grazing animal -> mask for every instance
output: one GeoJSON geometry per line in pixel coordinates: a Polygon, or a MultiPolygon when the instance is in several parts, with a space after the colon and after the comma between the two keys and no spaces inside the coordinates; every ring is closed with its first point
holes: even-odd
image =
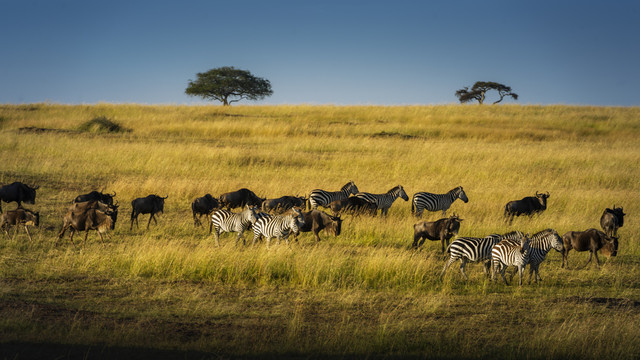
{"type": "Polygon", "coordinates": [[[447,247],[448,247],[450,239],[458,234],[460,226],[460,222],[464,219],[460,219],[458,215],[454,214],[448,218],[443,218],[432,222],[422,221],[414,224],[414,238],[412,248],[417,248],[423,245],[426,239],[434,241],[439,239],[441,242],[441,251],[444,255],[445,247],[445,242],[447,247]]]}
{"type": "Polygon", "coordinates": [[[386,216],[389,209],[395,200],[399,197],[408,202],[408,197],[406,193],[401,185],[398,185],[383,194],[374,194],[363,192],[356,193],[356,197],[360,198],[376,205],[377,209],[380,209],[380,216],[386,216]]]}
{"type": "Polygon", "coordinates": [[[600,222],[602,228],[607,235],[612,236],[617,236],[617,232],[618,228],[622,227],[624,223],[624,215],[626,215],[623,211],[622,207],[617,208],[614,203],[613,209],[606,208],[601,217],[600,222]]]}
{"type": "Polygon", "coordinates": [[[436,194],[425,192],[418,192],[413,195],[411,207],[412,214],[419,218],[422,214],[424,210],[431,211],[442,211],[443,217],[454,201],[460,198],[465,204],[469,201],[465,192],[464,191],[462,185],[455,188],[444,194],[436,194]]]}
{"type": "Polygon", "coordinates": [[[267,250],[269,247],[271,238],[276,237],[279,241],[284,238],[289,245],[288,236],[292,233],[299,233],[299,227],[303,225],[305,221],[301,211],[295,208],[294,207],[289,215],[277,215],[261,217],[253,224],[254,236],[252,244],[255,244],[262,235],[266,238],[267,250]]]}
{"type": "Polygon", "coordinates": [[[522,285],[523,273],[525,267],[529,261],[530,253],[531,249],[528,235],[526,235],[519,239],[504,239],[492,247],[491,254],[492,271],[491,276],[492,280],[495,281],[495,273],[499,271],[506,285],[508,285],[505,275],[506,268],[509,266],[516,266],[519,276],[519,285],[522,285]]]}
{"type": "Polygon", "coordinates": [[[14,238],[16,236],[19,230],[20,225],[24,226],[26,233],[28,236],[30,241],[32,241],[29,231],[28,226],[39,226],[39,212],[33,212],[29,210],[23,208],[19,208],[15,210],[8,211],[0,216],[0,229],[4,228],[6,236],[9,237],[8,230],[10,226],[16,226],[16,230],[14,234],[14,238]]]}
{"type": "Polygon", "coordinates": [[[168,194],[166,197],[161,197],[153,194],[147,196],[143,198],[138,198],[133,200],[131,204],[132,206],[131,221],[130,230],[132,230],[133,224],[135,219],[137,228],[139,227],[138,222],[138,214],[151,214],[146,228],[148,231],[152,218],[157,226],[157,221],[154,214],[163,213],[164,204],[164,200],[168,198],[168,194]]]}
{"type": "Polygon", "coordinates": [[[445,264],[440,276],[442,277],[450,265],[457,260],[461,261],[460,270],[464,278],[468,280],[464,270],[467,262],[484,262],[484,271],[487,276],[491,263],[491,250],[494,245],[505,239],[519,239],[524,236],[521,232],[514,231],[503,235],[493,234],[487,236],[483,238],[467,237],[460,237],[455,239],[446,250],[450,253],[450,258],[445,264]]]}
{"type": "Polygon", "coordinates": [[[109,194],[105,194],[101,192],[95,191],[91,191],[90,193],[79,195],[74,199],[74,202],[77,203],[92,201],[99,201],[108,205],[113,205],[113,199],[116,195],[116,192],[114,191],[113,195],[109,194]]]}
{"type": "Polygon", "coordinates": [[[335,217],[342,213],[349,213],[353,215],[366,214],[371,215],[375,215],[377,211],[377,206],[373,203],[371,203],[363,199],[358,197],[353,196],[342,200],[336,200],[331,202],[328,206],[331,210],[335,217]]]}
{"type": "Polygon", "coordinates": [[[2,213],[2,209],[1,205],[2,201],[9,203],[10,202],[17,202],[19,208],[22,206],[22,202],[29,204],[35,204],[36,190],[39,189],[39,186],[31,187],[27,185],[20,182],[15,182],[10,184],[0,187],[0,213],[2,213]]]}
{"type": "Polygon", "coordinates": [[[319,189],[312,190],[310,194],[308,199],[311,209],[317,209],[318,206],[327,207],[332,202],[338,200],[343,200],[348,198],[351,194],[356,195],[359,191],[357,187],[353,181],[350,181],[341,188],[341,190],[332,192],[319,189]]]}
{"type": "MultiPolygon", "coordinates": [[[[299,227],[299,232],[313,232],[317,242],[320,242],[319,232],[326,228],[332,232],[334,236],[340,235],[341,231],[342,219],[338,216],[332,216],[321,211],[317,210],[311,210],[302,214],[304,217],[304,224],[299,227]]],[[[297,242],[298,233],[295,233],[295,238],[297,242]]]]}
{"type": "Polygon", "coordinates": [[[112,211],[118,208],[120,206],[116,203],[115,205],[109,205],[101,201],[93,200],[94,201],[76,202],[73,203],[69,206],[68,211],[79,213],[84,212],[89,209],[97,209],[104,212],[112,211]]]}
{"type": "Polygon", "coordinates": [[[307,199],[303,196],[283,196],[279,198],[267,199],[262,202],[262,210],[266,212],[273,212],[277,214],[281,214],[294,207],[298,207],[301,208],[305,207],[307,199]]]}
{"type": "Polygon", "coordinates": [[[244,210],[240,213],[234,213],[228,210],[222,209],[215,211],[211,216],[211,221],[209,229],[209,233],[211,234],[212,228],[215,229],[214,235],[215,235],[216,246],[219,246],[219,234],[226,232],[237,232],[236,246],[241,238],[243,239],[243,244],[246,244],[243,235],[244,231],[248,229],[251,225],[255,223],[257,219],[257,215],[255,206],[246,205],[244,210]]]}
{"type": "Polygon", "coordinates": [[[216,209],[220,206],[218,199],[214,198],[211,194],[207,194],[203,196],[196,198],[192,201],[191,206],[194,222],[194,227],[202,225],[201,221],[201,217],[204,215],[208,216],[216,209]]]}
{"type": "Polygon", "coordinates": [[[597,267],[599,267],[599,261],[597,253],[598,250],[607,257],[617,255],[618,247],[618,237],[610,236],[601,231],[592,228],[585,231],[569,231],[562,236],[564,247],[562,268],[566,264],[568,268],[568,253],[572,248],[579,252],[584,251],[590,251],[589,261],[582,267],[585,267],[590,263],[594,255],[596,260],[597,267]]]}
{"type": "Polygon", "coordinates": [[[536,192],[535,196],[530,197],[526,197],[520,200],[511,201],[506,204],[504,213],[505,221],[511,224],[515,216],[525,215],[532,216],[537,213],[543,212],[547,207],[547,200],[550,195],[548,192],[545,194],[536,192]]]}
{"type": "Polygon", "coordinates": [[[531,282],[531,277],[535,271],[535,283],[542,280],[539,274],[539,266],[545,259],[547,254],[552,248],[562,253],[563,249],[563,243],[562,239],[556,231],[552,229],[546,229],[534,234],[530,238],[529,275],[529,285],[531,282]]]}
{"type": "Polygon", "coordinates": [[[84,212],[77,212],[70,211],[63,217],[63,226],[58,236],[56,243],[63,237],[67,229],[71,228],[70,239],[71,243],[75,246],[73,241],[73,237],[76,231],[85,231],[85,235],[83,243],[85,244],[90,230],[97,230],[102,243],[104,244],[103,233],[107,233],[107,236],[111,237],[107,232],[109,229],[114,230],[117,219],[117,210],[113,211],[104,212],[97,209],[88,209],[84,212]]]}
{"type": "Polygon", "coordinates": [[[229,210],[234,208],[243,207],[247,205],[253,206],[260,207],[262,203],[265,199],[258,197],[255,193],[248,189],[243,188],[236,191],[225,193],[221,195],[219,199],[220,207],[225,207],[229,210]]]}

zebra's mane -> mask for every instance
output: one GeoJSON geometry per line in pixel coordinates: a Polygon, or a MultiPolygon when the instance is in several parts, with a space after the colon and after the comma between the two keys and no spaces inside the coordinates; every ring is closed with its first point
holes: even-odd
{"type": "Polygon", "coordinates": [[[394,187],[388,191],[387,190],[387,194],[389,194],[399,190],[402,186],[400,185],[398,185],[394,187]]]}
{"type": "Polygon", "coordinates": [[[460,192],[462,190],[462,186],[459,186],[449,191],[448,193],[452,193],[451,194],[460,192]]]}
{"type": "Polygon", "coordinates": [[[534,234],[530,237],[531,242],[536,242],[546,238],[547,237],[557,232],[553,229],[549,228],[538,232],[534,234]]]}
{"type": "Polygon", "coordinates": [[[350,187],[355,185],[353,181],[350,181],[342,187],[341,190],[344,191],[350,188],[350,187]]]}

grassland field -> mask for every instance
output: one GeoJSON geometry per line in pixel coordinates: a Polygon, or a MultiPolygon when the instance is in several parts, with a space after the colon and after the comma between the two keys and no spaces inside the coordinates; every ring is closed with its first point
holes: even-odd
{"type": "MultiPolygon", "coordinates": [[[[33,242],[21,230],[16,237],[0,235],[0,357],[6,359],[45,358],[69,359],[144,358],[396,358],[635,359],[640,357],[640,250],[639,243],[640,107],[543,106],[456,106],[160,106],[129,104],[62,105],[46,104],[0,105],[0,185],[18,181],[39,186],[35,205],[25,206],[40,212],[40,227],[32,230],[33,242]],[[464,280],[455,263],[441,280],[439,275],[445,261],[438,242],[427,242],[421,250],[410,250],[414,222],[409,203],[397,199],[386,218],[344,216],[342,235],[335,237],[323,232],[317,245],[311,234],[303,234],[298,243],[234,247],[234,234],[222,235],[219,249],[205,227],[194,228],[190,204],[195,197],[248,187],[264,198],[307,194],[313,189],[337,190],[351,179],[362,192],[383,193],[401,183],[410,197],[417,191],[443,193],[461,184],[470,202],[455,201],[451,209],[463,218],[460,236],[480,236],[517,230],[530,233],[551,227],[560,233],[597,227],[604,208],[623,205],[626,215],[617,258],[600,257],[601,265],[581,268],[589,254],[569,252],[569,268],[561,268],[561,255],[553,250],[541,266],[542,283],[506,286],[485,277],[479,265],[467,265],[468,282],[464,280]],[[55,244],[68,205],[77,195],[94,190],[115,191],[120,205],[117,226],[104,246],[94,231],[85,245],[72,246],[67,237],[55,244]],[[539,216],[517,218],[510,227],[503,220],[505,202],[532,195],[537,191],[549,191],[548,209],[539,216]],[[140,229],[129,230],[130,201],[153,193],[167,197],[164,214],[145,232],[147,215],[140,215],[140,229]],[[106,132],[82,124],[102,116],[122,126],[122,131],[106,132]]],[[[422,219],[435,221],[442,213],[427,213],[422,219]]],[[[3,211],[14,209],[16,204],[2,203],[3,211]]]]}

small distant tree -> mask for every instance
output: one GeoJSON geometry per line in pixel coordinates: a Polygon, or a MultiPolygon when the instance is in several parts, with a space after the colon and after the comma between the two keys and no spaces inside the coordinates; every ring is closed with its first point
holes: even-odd
{"type": "Polygon", "coordinates": [[[228,106],[232,103],[245,99],[250,100],[259,100],[264,98],[273,94],[270,82],[268,80],[256,77],[246,70],[242,70],[231,67],[219,67],[203,73],[197,73],[197,80],[189,80],[189,84],[185,91],[187,95],[201,97],[206,100],[214,100],[222,102],[224,106],[228,106]]]}
{"type": "Polygon", "coordinates": [[[511,87],[495,82],[476,82],[471,89],[467,87],[457,90],[455,94],[461,103],[466,103],[475,100],[480,104],[484,103],[486,91],[493,90],[498,92],[500,98],[492,104],[496,104],[502,101],[504,97],[509,96],[516,100],[518,99],[518,95],[512,91],[511,87]]]}

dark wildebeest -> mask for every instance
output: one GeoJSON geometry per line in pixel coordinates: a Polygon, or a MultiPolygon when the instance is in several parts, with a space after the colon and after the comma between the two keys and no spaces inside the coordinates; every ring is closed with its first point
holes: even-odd
{"type": "MultiPolygon", "coordinates": [[[[304,216],[304,224],[299,225],[299,232],[313,232],[315,237],[318,242],[320,241],[319,232],[326,228],[332,232],[334,236],[338,236],[341,232],[342,219],[338,216],[332,216],[321,211],[317,210],[312,210],[301,214],[304,216]]],[[[296,242],[298,234],[296,234],[295,236],[296,242]]]]}
{"type": "Polygon", "coordinates": [[[377,212],[377,208],[376,204],[370,202],[358,197],[353,196],[343,200],[336,200],[332,202],[328,205],[334,215],[337,216],[341,213],[349,213],[353,215],[364,214],[375,216],[377,212]]]}
{"type": "Polygon", "coordinates": [[[20,225],[24,226],[26,232],[28,236],[30,241],[32,240],[27,226],[39,226],[39,213],[35,212],[22,208],[15,209],[17,210],[8,211],[0,216],[0,229],[4,228],[6,235],[9,236],[8,231],[9,226],[16,226],[14,237],[17,235],[20,225]]]}
{"type": "Polygon", "coordinates": [[[421,221],[414,225],[414,238],[412,248],[417,248],[422,246],[426,239],[434,241],[439,239],[441,242],[441,251],[444,255],[445,245],[448,247],[450,239],[458,234],[460,226],[461,219],[454,213],[451,217],[439,219],[433,222],[421,221]]]}
{"type": "Polygon", "coordinates": [[[75,246],[73,242],[73,236],[76,231],[85,231],[85,235],[83,243],[85,244],[90,230],[97,230],[102,243],[104,244],[102,233],[106,233],[110,237],[106,230],[115,229],[115,224],[117,220],[117,210],[104,212],[97,209],[88,209],[84,212],[76,212],[70,211],[63,217],[63,226],[58,236],[56,243],[63,237],[67,229],[71,228],[70,239],[71,243],[75,246]]]}
{"type": "Polygon", "coordinates": [[[625,214],[622,207],[617,208],[614,203],[613,209],[606,208],[601,217],[600,222],[602,228],[607,235],[612,236],[617,236],[617,232],[618,228],[622,227],[625,214]]]}
{"type": "Polygon", "coordinates": [[[113,199],[116,195],[116,192],[114,191],[113,195],[109,194],[105,194],[101,192],[95,191],[91,191],[90,193],[79,195],[74,199],[74,202],[77,203],[92,201],[99,201],[108,205],[113,205],[113,199]]]}
{"type": "Polygon", "coordinates": [[[168,196],[162,197],[153,194],[146,197],[134,199],[131,204],[132,205],[131,222],[130,230],[132,230],[133,224],[135,219],[137,228],[139,227],[137,218],[139,214],[151,214],[146,228],[148,231],[152,218],[157,226],[157,221],[155,218],[155,214],[159,213],[163,213],[164,204],[164,200],[168,198],[168,196]]]}
{"type": "Polygon", "coordinates": [[[242,207],[247,205],[261,207],[262,203],[265,199],[259,197],[249,189],[243,188],[236,191],[226,193],[221,195],[219,199],[220,207],[225,207],[229,210],[233,208],[242,207]]]}
{"type": "Polygon", "coordinates": [[[2,209],[1,205],[2,201],[9,203],[10,202],[17,202],[19,208],[22,202],[29,204],[35,204],[36,191],[40,186],[31,187],[27,185],[20,182],[14,182],[14,183],[0,187],[0,213],[2,213],[2,209]]]}
{"type": "Polygon", "coordinates": [[[531,197],[526,197],[520,200],[512,201],[508,202],[505,206],[504,217],[505,215],[505,222],[512,223],[514,216],[527,215],[532,217],[535,213],[539,213],[547,209],[547,200],[550,195],[548,192],[545,194],[536,192],[535,196],[531,197]]]}
{"type": "Polygon", "coordinates": [[[206,194],[193,200],[191,206],[194,222],[194,226],[202,225],[200,220],[203,215],[210,215],[215,209],[219,208],[219,201],[210,194],[206,194]]]}
{"type": "Polygon", "coordinates": [[[601,253],[608,257],[617,255],[618,245],[618,238],[610,236],[601,231],[592,228],[585,231],[571,231],[564,234],[562,238],[564,247],[563,253],[563,259],[562,268],[566,264],[568,268],[568,252],[573,249],[579,252],[584,251],[590,251],[590,256],[588,262],[582,267],[586,267],[591,261],[595,254],[595,257],[597,266],[599,267],[599,260],[596,252],[601,249],[601,253]]]}
{"type": "Polygon", "coordinates": [[[277,214],[281,214],[294,207],[305,208],[307,199],[303,196],[283,196],[279,198],[267,199],[262,202],[262,210],[266,212],[273,212],[277,214]]]}

